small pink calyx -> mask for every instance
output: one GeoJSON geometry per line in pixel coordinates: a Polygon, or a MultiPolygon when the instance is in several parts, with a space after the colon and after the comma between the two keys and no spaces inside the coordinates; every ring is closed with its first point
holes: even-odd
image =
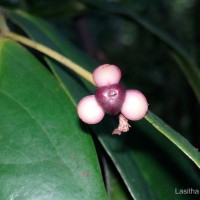
{"type": "Polygon", "coordinates": [[[119,113],[121,110],[123,103],[125,99],[125,96],[126,92],[123,86],[122,86],[118,84],[111,84],[113,85],[99,87],[96,92],[95,95],[97,101],[102,107],[105,112],[106,113],[111,115],[115,115],[119,113]]]}

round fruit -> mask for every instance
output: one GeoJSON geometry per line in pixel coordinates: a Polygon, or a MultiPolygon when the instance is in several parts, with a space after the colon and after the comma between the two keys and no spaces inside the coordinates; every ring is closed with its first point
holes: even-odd
{"type": "Polygon", "coordinates": [[[120,111],[125,98],[125,92],[126,94],[124,87],[118,84],[112,84],[114,85],[105,86],[98,88],[95,94],[96,99],[100,105],[101,105],[105,112],[105,113],[109,114],[114,115],[118,114],[120,111]]]}
{"type": "Polygon", "coordinates": [[[94,124],[98,123],[103,119],[104,115],[105,114],[103,109],[98,103],[94,95],[89,95],[91,96],[87,96],[82,99],[81,100],[78,105],[77,108],[78,114],[80,119],[84,122],[88,124],[94,124]]]}
{"type": "Polygon", "coordinates": [[[108,86],[114,84],[118,84],[121,78],[121,71],[117,66],[108,64],[104,64],[96,68],[93,73],[93,79],[97,87],[108,86]]]}
{"type": "Polygon", "coordinates": [[[127,119],[132,120],[139,120],[143,118],[146,114],[148,109],[148,104],[146,98],[140,91],[136,90],[127,90],[126,92],[126,96],[124,102],[122,106],[121,112],[127,119]]]}

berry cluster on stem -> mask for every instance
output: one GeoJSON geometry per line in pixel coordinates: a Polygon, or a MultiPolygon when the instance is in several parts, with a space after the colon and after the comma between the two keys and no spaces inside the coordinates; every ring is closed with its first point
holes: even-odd
{"type": "Polygon", "coordinates": [[[82,121],[88,124],[95,124],[100,122],[103,118],[105,114],[115,115],[119,114],[119,126],[112,133],[120,135],[122,131],[123,132],[128,132],[130,125],[128,124],[128,120],[136,121],[142,119],[146,115],[148,108],[148,104],[146,98],[140,91],[136,90],[125,90],[123,86],[119,84],[122,75],[120,68],[114,65],[105,64],[96,68],[93,73],[93,78],[94,82],[97,87],[97,91],[96,91],[95,95],[85,96],[79,103],[77,109],[79,117],[82,121]]]}

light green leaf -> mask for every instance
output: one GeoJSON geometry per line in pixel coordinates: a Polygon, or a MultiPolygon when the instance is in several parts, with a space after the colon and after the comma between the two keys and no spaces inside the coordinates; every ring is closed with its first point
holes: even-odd
{"type": "Polygon", "coordinates": [[[0,199],[18,199],[22,200],[33,199],[43,200],[90,199],[106,199],[102,178],[100,174],[100,170],[94,146],[90,135],[81,130],[74,106],[66,95],[42,64],[21,46],[7,39],[0,39],[0,105],[0,170],[0,199]]]}

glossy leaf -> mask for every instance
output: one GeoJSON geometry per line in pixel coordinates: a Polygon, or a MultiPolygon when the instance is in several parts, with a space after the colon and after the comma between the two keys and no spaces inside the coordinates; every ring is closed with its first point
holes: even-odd
{"type": "Polygon", "coordinates": [[[92,140],[89,134],[81,130],[75,109],[69,98],[63,91],[42,64],[26,50],[18,44],[6,39],[0,39],[0,46],[1,57],[0,70],[0,114],[1,118],[0,123],[0,197],[2,199],[36,199],[46,200],[83,199],[106,199],[103,183],[100,173],[98,162],[92,140]]]}

